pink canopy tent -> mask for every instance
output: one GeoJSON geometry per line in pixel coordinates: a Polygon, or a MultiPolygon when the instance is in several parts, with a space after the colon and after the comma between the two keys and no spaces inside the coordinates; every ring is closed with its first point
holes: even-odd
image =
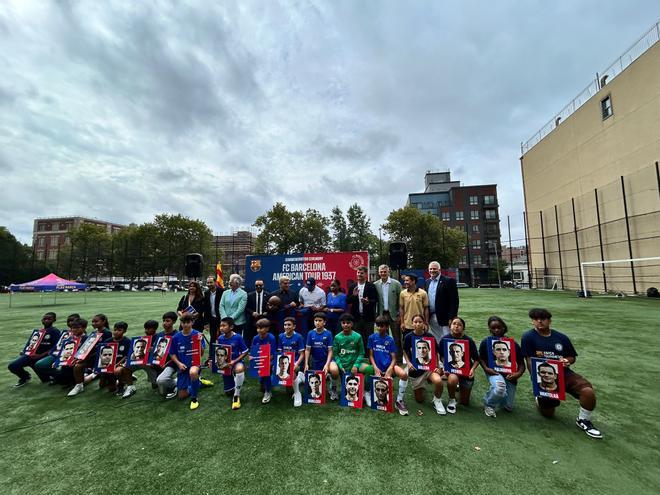
{"type": "Polygon", "coordinates": [[[85,283],[80,283],[62,278],[51,272],[49,275],[36,280],[19,284],[14,284],[10,285],[10,290],[13,292],[37,292],[63,290],[73,290],[71,289],[83,290],[87,287],[85,283]]]}

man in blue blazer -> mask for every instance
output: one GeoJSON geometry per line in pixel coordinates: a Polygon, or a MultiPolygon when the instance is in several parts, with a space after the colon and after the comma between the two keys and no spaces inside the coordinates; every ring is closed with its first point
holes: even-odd
{"type": "Polygon", "coordinates": [[[433,261],[429,263],[428,270],[430,277],[425,283],[425,289],[428,293],[430,309],[429,331],[433,334],[437,342],[444,335],[449,334],[449,325],[451,320],[458,315],[459,301],[458,291],[455,279],[440,274],[441,267],[439,262],[433,261]]]}

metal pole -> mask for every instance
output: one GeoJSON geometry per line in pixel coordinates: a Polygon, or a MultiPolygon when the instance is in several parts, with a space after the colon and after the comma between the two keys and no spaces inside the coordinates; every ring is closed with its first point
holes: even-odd
{"type": "Polygon", "coordinates": [[[110,265],[109,268],[109,274],[110,276],[109,283],[111,290],[113,286],[114,264],[114,244],[115,238],[113,234],[111,237],[110,265]]]}
{"type": "Polygon", "coordinates": [[[562,260],[561,245],[559,230],[558,216],[558,212],[557,205],[554,205],[556,225],[557,239],[559,259],[560,274],[560,278],[562,286],[562,290],[564,290],[563,264],[562,260]]]}
{"type": "Polygon", "coordinates": [[[511,216],[507,215],[508,236],[509,244],[510,265],[511,281],[513,286],[513,279],[514,281],[513,274],[513,264],[512,245],[511,234],[510,221],[510,217],[511,216]]]}
{"type": "Polygon", "coordinates": [[[542,238],[543,258],[544,265],[543,268],[543,272],[544,276],[546,275],[547,271],[547,266],[546,249],[545,244],[544,227],[543,216],[542,211],[539,211],[540,217],[541,234],[542,238]]]}
{"type": "Polygon", "coordinates": [[[72,239],[70,239],[70,254],[69,265],[67,274],[67,278],[71,280],[72,274],[72,265],[74,253],[74,244],[72,239]]]}
{"type": "MultiPolygon", "coordinates": [[[[581,263],[579,243],[576,222],[576,218],[575,205],[574,198],[571,198],[574,227],[574,232],[576,248],[577,257],[577,261],[578,267],[581,267],[581,263]]],[[[581,289],[585,298],[587,297],[584,281],[585,280],[581,279],[581,289]]]]}
{"type": "Polygon", "coordinates": [[[656,174],[657,184],[659,196],[660,196],[660,170],[659,163],[657,160],[655,163],[656,170],[656,174]]]}
{"type": "MultiPolygon", "coordinates": [[[[599,205],[598,192],[597,188],[594,189],[595,199],[598,231],[601,262],[604,261],[604,251],[602,233],[599,205]]],[[[601,268],[603,280],[604,292],[607,292],[607,280],[605,270],[605,266],[602,262],[601,268]]]]}
{"type": "Polygon", "coordinates": [[[528,284],[530,289],[532,288],[531,273],[530,258],[528,236],[527,228],[528,228],[527,216],[527,212],[525,210],[523,213],[523,218],[525,234],[525,239],[526,255],[528,275],[528,284]]]}
{"type": "MultiPolygon", "coordinates": [[[[623,203],[627,234],[627,239],[630,259],[634,258],[633,257],[630,230],[629,219],[627,205],[627,201],[624,180],[624,176],[620,177],[621,182],[623,203]]],[[[634,263],[632,260],[630,263],[631,269],[633,292],[635,294],[637,294],[636,278],[635,277],[634,263]]]]}

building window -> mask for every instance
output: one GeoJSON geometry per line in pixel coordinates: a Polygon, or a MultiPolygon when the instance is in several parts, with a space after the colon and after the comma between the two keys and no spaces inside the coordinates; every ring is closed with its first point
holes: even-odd
{"type": "Polygon", "coordinates": [[[484,197],[484,205],[494,205],[496,204],[495,197],[494,195],[487,195],[485,196],[484,197]]]}
{"type": "Polygon", "coordinates": [[[608,118],[613,115],[613,110],[612,106],[611,95],[607,95],[604,99],[601,100],[601,105],[602,119],[604,120],[608,118]]]}
{"type": "Polygon", "coordinates": [[[474,255],[473,258],[473,264],[480,264],[482,263],[480,255],[474,255]]]}
{"type": "Polygon", "coordinates": [[[65,230],[67,229],[67,225],[66,222],[60,222],[59,229],[60,230],[65,230]]]}
{"type": "Polygon", "coordinates": [[[460,221],[464,220],[464,213],[461,211],[456,211],[455,214],[455,220],[460,221]]]}
{"type": "Polygon", "coordinates": [[[39,224],[38,225],[38,231],[44,231],[45,227],[45,225],[41,223],[39,224]]]}
{"type": "Polygon", "coordinates": [[[470,219],[473,220],[478,220],[479,218],[479,210],[471,210],[470,213],[470,219]]]}
{"type": "Polygon", "coordinates": [[[56,260],[57,258],[58,253],[57,250],[50,250],[48,254],[48,259],[51,260],[56,260]]]}
{"type": "Polygon", "coordinates": [[[45,237],[39,237],[38,240],[37,246],[40,247],[44,247],[45,245],[45,237]]]}
{"type": "Polygon", "coordinates": [[[491,266],[496,266],[498,262],[498,259],[496,255],[490,255],[489,258],[489,262],[491,266]]]}
{"type": "Polygon", "coordinates": [[[461,256],[460,260],[460,264],[465,265],[467,264],[467,256],[461,256]]]}
{"type": "Polygon", "coordinates": [[[485,218],[490,220],[491,219],[497,219],[496,210],[485,210],[485,218]]]}
{"type": "Polygon", "coordinates": [[[469,204],[472,205],[479,205],[478,196],[470,196],[469,199],[469,204]]]}
{"type": "Polygon", "coordinates": [[[442,212],[442,220],[446,222],[447,222],[451,220],[451,216],[450,212],[442,212]]]}
{"type": "Polygon", "coordinates": [[[471,243],[471,247],[474,249],[480,249],[481,247],[481,243],[480,239],[473,239],[471,243]]]}
{"type": "Polygon", "coordinates": [[[473,224],[472,227],[472,232],[474,232],[478,233],[479,231],[479,224],[473,224]]]}

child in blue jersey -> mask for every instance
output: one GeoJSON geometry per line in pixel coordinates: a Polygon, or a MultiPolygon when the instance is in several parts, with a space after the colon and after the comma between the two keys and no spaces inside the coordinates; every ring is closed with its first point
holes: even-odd
{"type": "MultiPolygon", "coordinates": [[[[276,339],[272,333],[269,333],[269,329],[271,324],[267,318],[261,318],[256,323],[257,335],[253,338],[252,345],[253,348],[257,348],[262,345],[269,345],[270,367],[268,377],[259,377],[259,382],[263,389],[264,393],[262,400],[262,404],[267,404],[272,399],[272,381],[271,377],[274,364],[276,347],[277,347],[276,339]]],[[[250,355],[248,360],[252,361],[256,356],[250,355]]]]}
{"type": "MultiPolygon", "coordinates": [[[[551,328],[552,316],[548,309],[536,308],[529,311],[529,316],[532,321],[533,327],[522,335],[521,342],[522,352],[526,360],[528,369],[533,373],[531,357],[558,360],[563,363],[564,371],[565,391],[580,401],[576,425],[590,437],[598,439],[602,438],[602,433],[591,422],[592,414],[596,406],[596,396],[591,383],[581,375],[573,371],[571,367],[576,361],[577,353],[568,336],[551,328]]],[[[546,417],[553,417],[556,408],[560,405],[561,401],[545,397],[537,397],[537,406],[541,414],[546,417]]]]}
{"type": "MultiPolygon", "coordinates": [[[[201,384],[199,378],[200,366],[193,365],[194,339],[198,339],[202,334],[193,328],[193,317],[189,314],[184,314],[180,319],[182,330],[173,336],[170,349],[170,357],[179,370],[177,376],[177,387],[179,399],[184,399],[190,396],[190,409],[194,410],[199,407],[198,394],[201,384]]],[[[205,346],[205,342],[203,337],[200,342],[200,364],[205,346]]]]}
{"type": "Polygon", "coordinates": [[[520,346],[514,340],[516,361],[516,371],[512,373],[501,372],[489,367],[489,354],[488,347],[491,346],[496,360],[494,366],[498,366],[498,358],[502,363],[504,359],[510,358],[510,351],[506,342],[498,340],[507,334],[507,325],[499,316],[491,316],[488,320],[488,327],[491,335],[495,339],[484,338],[480,344],[479,351],[482,367],[491,386],[484,396],[484,411],[486,416],[496,417],[496,407],[501,404],[504,410],[508,412],[512,412],[518,380],[525,370],[525,363],[520,346]]]}
{"type": "MultiPolygon", "coordinates": [[[[76,384],[68,394],[69,397],[75,396],[84,390],[84,384],[88,384],[96,378],[96,373],[93,372],[96,356],[96,348],[92,349],[84,360],[76,359],[72,368],[74,379],[76,384]],[[93,370],[86,374],[85,370],[93,370]]],[[[92,319],[92,326],[96,331],[88,336],[88,338],[93,338],[97,335],[101,336],[98,344],[107,342],[112,339],[112,333],[109,329],[109,322],[107,317],[103,314],[97,314],[92,319]]]]}
{"type": "Polygon", "coordinates": [[[277,350],[278,354],[285,352],[290,352],[294,353],[294,377],[293,381],[294,399],[294,407],[300,407],[302,404],[302,395],[300,391],[300,384],[304,382],[304,375],[302,371],[303,362],[305,354],[305,346],[302,335],[295,331],[295,317],[286,317],[283,322],[284,332],[279,334],[277,350]]]}
{"type": "MultiPolygon", "coordinates": [[[[126,398],[129,397],[136,392],[132,377],[134,372],[138,370],[144,370],[151,385],[154,390],[159,389],[156,381],[159,373],[159,372],[151,366],[147,364],[141,365],[132,365],[128,367],[131,373],[131,380],[126,387],[122,397],[126,398]]],[[[150,352],[150,356],[154,349],[156,337],[155,336],[158,329],[158,322],[155,320],[148,320],[143,324],[144,331],[144,335],[152,337],[150,352]]]]}
{"type": "Polygon", "coordinates": [[[245,379],[243,360],[249,351],[241,335],[234,332],[234,320],[230,317],[223,317],[220,323],[220,335],[217,341],[218,344],[231,346],[231,360],[225,365],[231,368],[233,377],[234,385],[227,387],[227,380],[225,383],[225,393],[231,393],[233,389],[232,410],[238,410],[241,406],[240,397],[241,389],[245,379]]]}
{"type": "Polygon", "coordinates": [[[115,364],[115,369],[113,373],[101,373],[99,380],[99,389],[106,388],[112,393],[116,393],[121,396],[124,394],[124,388],[126,384],[132,385],[133,381],[130,369],[124,366],[127,354],[130,348],[130,339],[124,336],[128,328],[128,324],[122,321],[115,323],[112,334],[114,336],[110,342],[117,343],[117,352],[115,364]]]}
{"type": "Polygon", "coordinates": [[[396,374],[399,379],[398,395],[395,406],[401,415],[408,415],[408,410],[404,398],[408,382],[408,375],[404,369],[396,364],[397,347],[392,336],[388,335],[390,322],[388,317],[381,315],[376,318],[375,323],[377,328],[377,332],[370,335],[367,344],[370,365],[362,365],[359,371],[366,374],[389,378],[396,374]]]}
{"type": "MultiPolygon", "coordinates": [[[[152,364],[148,366],[157,374],[156,383],[160,394],[167,399],[172,399],[178,396],[178,391],[176,388],[176,374],[177,368],[170,357],[164,367],[152,364]]],[[[177,322],[178,316],[176,312],[171,311],[163,314],[162,319],[162,331],[155,334],[152,340],[152,344],[151,353],[156,352],[156,346],[159,338],[166,336],[172,337],[178,332],[174,325],[177,322]]]]}
{"type": "Polygon", "coordinates": [[[331,332],[325,328],[326,317],[324,313],[318,313],[314,314],[314,323],[315,329],[307,334],[307,338],[305,352],[305,370],[324,371],[331,381],[330,394],[330,400],[338,400],[336,381],[339,377],[339,370],[336,364],[332,361],[333,351],[332,347],[333,343],[333,337],[331,332]]]}
{"type": "Polygon", "coordinates": [[[40,329],[34,329],[31,337],[31,341],[25,349],[21,351],[19,357],[10,363],[8,366],[9,371],[18,377],[18,382],[13,386],[16,388],[22,387],[30,381],[31,375],[24,368],[31,367],[43,383],[49,382],[49,378],[48,374],[41,371],[37,366],[37,362],[47,357],[53,348],[57,345],[60,335],[60,331],[52,325],[56,320],[56,314],[52,312],[44,313],[41,321],[42,325],[43,336],[39,342],[39,334],[34,332],[40,329]]]}
{"type": "MultiPolygon", "coordinates": [[[[467,340],[469,344],[469,353],[470,367],[469,376],[463,376],[453,373],[446,372],[444,373],[447,378],[447,386],[449,399],[446,410],[451,414],[455,414],[457,409],[456,394],[457,389],[460,385],[459,398],[460,405],[468,406],[470,399],[472,387],[474,383],[474,372],[481,363],[476,345],[472,338],[465,334],[465,321],[459,317],[454,317],[450,323],[450,333],[442,337],[438,342],[438,353],[441,359],[443,358],[443,350],[446,340],[456,339],[467,340]]],[[[455,345],[460,351],[460,346],[456,343],[455,345]]],[[[452,348],[450,344],[450,353],[452,352],[452,348]]],[[[442,392],[442,385],[439,390],[442,392]]]]}

